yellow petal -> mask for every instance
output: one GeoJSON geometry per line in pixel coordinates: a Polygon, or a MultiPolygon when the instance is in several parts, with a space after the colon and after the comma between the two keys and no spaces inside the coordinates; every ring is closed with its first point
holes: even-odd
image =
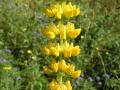
{"type": "Polygon", "coordinates": [[[67,90],[72,90],[72,87],[70,82],[69,79],[66,83],[67,90]]]}
{"type": "Polygon", "coordinates": [[[53,73],[51,72],[53,71],[46,66],[44,68],[43,66],[43,71],[47,74],[53,73]]]}
{"type": "Polygon", "coordinates": [[[49,86],[50,90],[55,90],[55,88],[57,84],[58,83],[54,80],[51,82],[50,82],[49,86]]]}
{"type": "Polygon", "coordinates": [[[69,58],[67,57],[71,57],[71,49],[67,48],[69,49],[65,49],[63,53],[64,53],[64,57],[69,58]]]}
{"type": "Polygon", "coordinates": [[[50,64],[51,69],[55,72],[59,71],[58,70],[58,62],[57,64],[56,60],[52,60],[50,64]]]}
{"type": "Polygon", "coordinates": [[[74,46],[76,47],[71,48],[71,54],[72,56],[76,56],[80,54],[80,50],[79,46],[74,46]]]}
{"type": "Polygon", "coordinates": [[[65,26],[64,25],[60,25],[59,30],[60,28],[60,39],[62,40],[66,40],[66,33],[65,26]]]}
{"type": "Polygon", "coordinates": [[[59,50],[55,47],[50,47],[51,55],[55,55],[56,57],[59,56],[59,50]]]}
{"type": "Polygon", "coordinates": [[[65,60],[61,60],[59,63],[59,71],[65,72],[64,71],[66,70],[67,66],[65,60]]]}
{"type": "Polygon", "coordinates": [[[51,32],[47,32],[46,35],[48,38],[53,39],[55,38],[55,33],[51,32]]]}
{"type": "Polygon", "coordinates": [[[74,65],[70,64],[72,65],[69,64],[68,65],[65,72],[70,75],[72,75],[72,73],[73,73],[75,68],[74,65]]]}
{"type": "Polygon", "coordinates": [[[50,50],[46,47],[43,48],[43,53],[47,55],[50,55],[50,50]]]}
{"type": "Polygon", "coordinates": [[[78,78],[80,76],[81,72],[81,70],[76,70],[78,71],[74,71],[72,74],[73,79],[74,78],[78,78]]]}

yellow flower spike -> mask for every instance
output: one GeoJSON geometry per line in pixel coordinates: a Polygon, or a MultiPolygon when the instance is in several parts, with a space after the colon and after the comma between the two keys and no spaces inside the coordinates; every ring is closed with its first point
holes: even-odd
{"type": "Polygon", "coordinates": [[[80,54],[80,50],[79,46],[74,46],[76,47],[72,47],[71,50],[71,54],[72,56],[76,56],[80,54]]]}
{"type": "Polygon", "coordinates": [[[47,74],[49,74],[53,72],[53,71],[46,66],[44,68],[43,66],[43,71],[47,74]]]}
{"type": "Polygon", "coordinates": [[[78,78],[80,76],[81,72],[81,70],[76,70],[78,71],[74,71],[72,74],[73,79],[74,78],[78,78]]]}
{"type": "Polygon", "coordinates": [[[58,67],[59,71],[65,72],[65,71],[67,67],[65,60],[61,60],[59,63],[59,69],[58,67]]]}
{"type": "Polygon", "coordinates": [[[7,72],[11,70],[13,68],[10,66],[4,66],[3,69],[4,70],[7,72]]]}
{"type": "Polygon", "coordinates": [[[50,54],[50,50],[46,47],[43,48],[43,53],[49,56],[50,54]]]}
{"type": "Polygon", "coordinates": [[[71,84],[69,80],[67,80],[66,83],[67,90],[72,90],[72,88],[71,84]]]}
{"type": "Polygon", "coordinates": [[[56,60],[52,60],[50,64],[51,69],[55,72],[59,71],[58,70],[58,63],[56,63],[56,60]]]}
{"type": "Polygon", "coordinates": [[[55,47],[50,47],[51,55],[55,55],[56,57],[59,56],[59,50],[55,47]]]}

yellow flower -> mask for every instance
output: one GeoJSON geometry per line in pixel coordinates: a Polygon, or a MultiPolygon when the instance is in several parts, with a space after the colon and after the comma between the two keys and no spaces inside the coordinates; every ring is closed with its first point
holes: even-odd
{"type": "Polygon", "coordinates": [[[66,84],[67,90],[72,90],[72,87],[70,81],[68,81],[70,80],[66,81],[66,84]]]}
{"type": "Polygon", "coordinates": [[[80,76],[81,72],[81,70],[76,70],[78,71],[74,71],[72,74],[73,79],[74,78],[78,78],[80,76]]]}
{"type": "Polygon", "coordinates": [[[80,8],[76,8],[75,10],[74,8],[73,14],[74,12],[74,16],[78,16],[80,13],[80,8]]]}
{"type": "Polygon", "coordinates": [[[61,60],[59,63],[59,71],[65,72],[64,71],[66,70],[67,66],[65,60],[61,60]]]}
{"type": "Polygon", "coordinates": [[[48,38],[53,39],[56,37],[55,33],[53,31],[43,30],[42,29],[42,34],[48,38]]]}
{"type": "Polygon", "coordinates": [[[44,12],[48,17],[53,17],[54,15],[51,9],[50,7],[50,9],[46,8],[45,7],[44,12]]]}
{"type": "Polygon", "coordinates": [[[46,35],[48,38],[53,39],[55,38],[55,34],[52,32],[47,32],[46,35]]]}
{"type": "Polygon", "coordinates": [[[47,47],[43,47],[43,53],[47,55],[50,55],[50,51],[47,47]]]}
{"type": "Polygon", "coordinates": [[[49,25],[44,27],[42,30],[42,34],[47,37],[51,39],[54,39],[59,32],[55,25],[53,24],[49,24],[49,25]]]}
{"type": "Polygon", "coordinates": [[[69,49],[65,49],[63,53],[64,55],[64,57],[69,58],[67,57],[71,57],[71,49],[67,48],[69,49]]]}
{"type": "Polygon", "coordinates": [[[63,52],[62,50],[64,57],[69,58],[67,57],[71,57],[71,47],[67,41],[61,46],[63,48],[63,52]]]}
{"type": "Polygon", "coordinates": [[[50,64],[51,69],[55,72],[59,71],[58,70],[58,63],[56,63],[56,60],[52,60],[50,64]]]}
{"type": "Polygon", "coordinates": [[[70,64],[72,65],[68,64],[65,72],[70,75],[72,75],[72,73],[73,73],[75,68],[74,65],[70,64]]]}
{"type": "Polygon", "coordinates": [[[55,90],[67,90],[66,86],[63,84],[58,84],[55,90]]]}
{"type": "Polygon", "coordinates": [[[56,47],[57,50],[59,50],[59,52],[62,52],[62,48],[59,43],[58,43],[56,47]]]}
{"type": "Polygon", "coordinates": [[[44,10],[44,13],[49,17],[54,17],[58,19],[61,19],[62,15],[62,9],[60,4],[54,4],[56,5],[52,5],[44,10]]]}
{"type": "Polygon", "coordinates": [[[57,84],[58,83],[54,80],[51,82],[50,82],[49,86],[50,90],[55,90],[55,88],[57,84]]]}
{"type": "Polygon", "coordinates": [[[53,71],[46,66],[44,68],[43,66],[43,71],[47,74],[49,74],[53,72],[53,71]]]}
{"type": "Polygon", "coordinates": [[[55,55],[56,57],[59,56],[59,50],[55,47],[50,47],[51,55],[55,55]]]}
{"type": "Polygon", "coordinates": [[[66,86],[63,84],[59,84],[57,81],[53,80],[49,85],[50,90],[67,90],[66,86]]]}
{"type": "Polygon", "coordinates": [[[4,66],[3,69],[4,70],[7,72],[11,70],[13,68],[10,66],[4,66]]]}
{"type": "Polygon", "coordinates": [[[68,32],[68,35],[69,37],[74,39],[75,38],[80,34],[81,30],[82,29],[74,29],[76,30],[72,30],[68,32]]]}
{"type": "Polygon", "coordinates": [[[76,47],[72,47],[71,50],[71,54],[72,56],[76,56],[80,54],[80,50],[79,46],[74,46],[76,47]]]}
{"type": "Polygon", "coordinates": [[[60,40],[66,40],[66,31],[65,26],[61,24],[59,27],[60,33],[60,40]]]}
{"type": "Polygon", "coordinates": [[[82,29],[75,29],[75,27],[73,23],[68,22],[68,24],[66,26],[67,33],[68,37],[72,38],[73,40],[75,38],[80,34],[81,30],[82,29]]]}
{"type": "Polygon", "coordinates": [[[70,1],[68,4],[64,3],[63,2],[62,6],[64,10],[63,9],[63,14],[66,18],[70,18],[76,16],[80,14],[80,9],[75,6],[77,5],[72,5],[70,1]]]}
{"type": "Polygon", "coordinates": [[[57,4],[54,6],[54,9],[56,9],[52,11],[56,11],[54,13],[55,18],[60,19],[61,19],[62,15],[62,10],[61,5],[57,4]]]}

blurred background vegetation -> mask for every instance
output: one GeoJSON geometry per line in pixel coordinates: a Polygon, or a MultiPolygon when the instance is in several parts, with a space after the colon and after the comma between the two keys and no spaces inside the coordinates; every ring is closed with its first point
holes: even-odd
{"type": "MultiPolygon", "coordinates": [[[[50,59],[42,54],[40,50],[40,45],[47,42],[41,35],[40,31],[41,27],[51,22],[57,22],[52,18],[45,17],[43,13],[43,8],[47,6],[51,3],[55,2],[55,0],[0,0],[0,90],[48,90],[47,84],[49,83],[49,77],[44,74],[41,68],[48,63],[50,59]],[[13,68],[8,72],[4,71],[2,67],[9,66],[13,68]]],[[[69,20],[70,22],[74,22],[76,27],[82,27],[82,33],[73,41],[80,46],[81,50],[81,54],[77,57],[71,58],[69,62],[73,63],[78,69],[82,69],[82,73],[80,77],[75,80],[71,79],[73,88],[73,90],[120,90],[120,0],[65,0],[70,1],[77,5],[77,6],[81,8],[81,14],[73,19],[69,20]]],[[[68,20],[64,20],[65,23],[68,20]]]]}

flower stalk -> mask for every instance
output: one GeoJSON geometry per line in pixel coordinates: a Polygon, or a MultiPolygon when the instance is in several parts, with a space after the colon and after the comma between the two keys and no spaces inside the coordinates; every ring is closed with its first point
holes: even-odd
{"type": "Polygon", "coordinates": [[[80,53],[80,47],[78,45],[74,45],[73,42],[69,42],[68,43],[68,39],[72,39],[70,40],[69,41],[73,41],[79,34],[80,36],[81,29],[79,28],[75,28],[74,24],[70,22],[68,22],[65,26],[63,23],[64,20],[62,19],[67,18],[69,21],[69,19],[79,15],[80,13],[80,8],[75,5],[71,5],[73,4],[70,2],[60,1],[62,2],[56,2],[56,4],[50,5],[50,7],[45,8],[44,11],[45,15],[51,18],[55,18],[59,22],[58,25],[52,23],[44,27],[41,32],[42,32],[43,36],[46,36],[44,37],[48,38],[48,42],[52,40],[55,42],[51,42],[46,45],[43,45],[42,50],[45,55],[54,57],[54,59],[50,61],[49,65],[44,67],[43,69],[46,74],[51,74],[56,75],[56,81],[54,78],[52,82],[50,82],[49,87],[50,90],[72,90],[72,87],[70,82],[68,79],[65,83],[63,79],[63,78],[65,75],[69,75],[74,78],[78,78],[80,76],[81,72],[81,70],[75,70],[75,66],[72,64],[66,62],[68,61],[64,59],[68,59],[69,57],[78,56],[80,53]],[[63,17],[65,18],[62,18],[63,17]]]}

